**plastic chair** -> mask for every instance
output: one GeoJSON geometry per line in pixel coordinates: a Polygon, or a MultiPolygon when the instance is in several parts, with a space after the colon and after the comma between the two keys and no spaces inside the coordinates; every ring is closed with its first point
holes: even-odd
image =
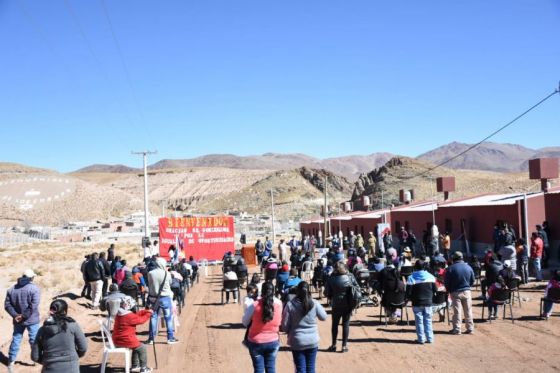
{"type": "MultiPolygon", "coordinates": [[[[222,306],[224,303],[224,294],[226,293],[233,292],[237,292],[237,296],[239,299],[239,293],[240,295],[239,288],[239,281],[237,280],[225,280],[223,283],[223,287],[221,291],[221,300],[222,306]]],[[[238,299],[239,304],[241,304],[241,301],[240,303],[238,299]]]]}
{"type": "Polygon", "coordinates": [[[544,302],[547,301],[551,302],[555,304],[560,304],[560,288],[550,288],[546,297],[542,297],[540,301],[540,312],[539,317],[543,318],[543,314],[544,302]]]}
{"type": "Polygon", "coordinates": [[[107,362],[109,354],[114,353],[123,353],[125,356],[125,373],[130,373],[131,352],[129,348],[117,348],[114,344],[112,338],[111,332],[107,328],[104,320],[98,320],[100,325],[103,343],[104,345],[103,359],[100,372],[103,373],[105,372],[107,362]]]}
{"type": "Polygon", "coordinates": [[[302,270],[302,280],[303,280],[309,283],[311,282],[313,275],[313,264],[311,261],[307,261],[303,263],[302,270]]]}
{"type": "Polygon", "coordinates": [[[507,286],[511,291],[511,300],[510,300],[512,304],[515,304],[515,301],[516,297],[519,303],[519,304],[520,309],[522,306],[520,294],[520,290],[519,288],[521,279],[517,278],[513,278],[508,282],[507,286]]]}
{"type": "MultiPolygon", "coordinates": [[[[487,301],[483,303],[482,314],[482,320],[484,320],[484,315],[487,304],[498,305],[503,305],[503,319],[505,319],[506,311],[506,305],[510,305],[509,306],[511,318],[512,323],[514,323],[513,309],[511,300],[512,296],[512,291],[509,289],[502,288],[500,289],[496,289],[493,294],[487,301]]],[[[489,321],[491,322],[491,318],[489,321]]]]}
{"type": "MultiPolygon", "coordinates": [[[[403,313],[406,313],[407,327],[409,324],[409,319],[408,310],[406,306],[405,293],[392,293],[390,294],[385,294],[385,297],[389,297],[388,303],[387,307],[392,307],[401,310],[401,314],[400,321],[403,322],[403,313]]],[[[384,314],[385,327],[388,325],[386,312],[382,312],[385,308],[382,301],[380,305],[380,323],[384,314]]]]}
{"type": "Polygon", "coordinates": [[[448,326],[450,323],[449,310],[449,306],[448,293],[445,291],[437,291],[436,294],[433,299],[433,303],[434,305],[441,304],[445,303],[444,314],[445,315],[446,313],[447,317],[448,326]]]}

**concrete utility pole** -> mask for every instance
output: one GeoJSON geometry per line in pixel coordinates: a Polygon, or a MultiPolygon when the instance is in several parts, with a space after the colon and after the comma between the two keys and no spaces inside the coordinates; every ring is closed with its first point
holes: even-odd
{"type": "Polygon", "coordinates": [[[326,241],[328,236],[327,233],[327,221],[328,215],[327,194],[327,188],[328,176],[325,176],[324,189],[324,214],[323,239],[323,243],[322,248],[326,247],[326,241]]]}
{"type": "Polygon", "coordinates": [[[274,247],[275,241],[275,221],[274,204],[273,189],[270,190],[271,200],[271,204],[272,220],[271,218],[272,224],[272,239],[273,245],[274,247]]]}
{"type": "Polygon", "coordinates": [[[157,154],[157,151],[144,151],[140,152],[131,152],[131,154],[136,155],[143,155],[144,184],[144,212],[145,224],[144,230],[145,236],[148,240],[150,239],[149,220],[149,213],[148,190],[148,185],[147,162],[147,156],[150,155],[157,154]]]}

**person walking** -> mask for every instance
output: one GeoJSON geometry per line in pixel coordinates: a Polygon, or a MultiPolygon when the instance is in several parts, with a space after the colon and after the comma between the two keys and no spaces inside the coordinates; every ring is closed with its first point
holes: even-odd
{"type": "Polygon", "coordinates": [[[99,260],[98,253],[92,253],[89,261],[85,264],[85,276],[91,287],[92,295],[92,308],[95,309],[99,306],[102,294],[103,280],[105,276],[104,268],[102,264],[99,260]]]}
{"type": "Polygon", "coordinates": [[[37,337],[32,347],[31,356],[33,361],[43,365],[41,373],[80,373],[79,358],[84,356],[87,350],[87,340],[82,330],[75,320],[67,316],[68,306],[66,302],[60,298],[51,303],[49,310],[49,316],[37,333],[37,337]]]}
{"type": "Polygon", "coordinates": [[[349,326],[352,309],[348,295],[348,291],[351,286],[358,286],[354,276],[348,272],[346,265],[342,262],[337,262],[334,270],[332,274],[328,279],[325,288],[325,296],[331,300],[332,310],[332,321],[331,330],[332,344],[327,351],[336,352],[336,347],[338,332],[338,325],[342,319],[343,326],[342,352],[348,352],[347,346],[349,334],[349,326]]]}
{"type": "Polygon", "coordinates": [[[174,334],[173,315],[172,311],[173,303],[173,292],[171,288],[171,284],[172,280],[171,276],[166,269],[166,260],[163,258],[156,258],[156,268],[148,273],[148,279],[149,295],[148,300],[153,312],[150,320],[149,333],[149,338],[146,343],[153,344],[158,329],[158,316],[159,310],[162,310],[164,316],[167,332],[167,344],[174,344],[178,342],[174,334]]]}
{"type": "Polygon", "coordinates": [[[40,297],[41,293],[39,287],[32,283],[35,276],[34,270],[28,269],[24,271],[23,276],[18,279],[15,285],[8,289],[5,300],[4,307],[13,320],[13,329],[12,340],[9,348],[8,361],[8,372],[13,373],[16,359],[24,333],[27,329],[30,346],[34,344],[39,327],[40,317],[39,311],[40,297]]]}
{"type": "Polygon", "coordinates": [[[319,341],[319,335],[317,325],[317,319],[324,321],[328,317],[326,312],[319,302],[313,299],[307,282],[303,281],[298,284],[296,294],[296,298],[287,303],[282,315],[281,330],[287,333],[288,337],[288,344],[291,347],[296,373],[315,373],[315,364],[319,341]]]}
{"type": "Polygon", "coordinates": [[[450,333],[456,335],[461,335],[462,310],[466,319],[467,329],[465,334],[474,334],[474,323],[472,313],[472,303],[471,288],[474,283],[475,279],[474,273],[471,267],[463,261],[463,256],[462,252],[458,251],[452,255],[453,264],[448,269],[445,276],[445,286],[450,294],[452,302],[453,315],[452,322],[453,328],[450,333]]]}
{"type": "Polygon", "coordinates": [[[136,326],[143,324],[151,318],[152,310],[141,310],[134,312],[136,305],[135,300],[129,296],[125,296],[121,301],[115,321],[114,329],[112,335],[113,341],[116,347],[128,348],[132,350],[132,372],[147,373],[153,371],[147,365],[147,351],[146,346],[140,342],[136,336],[136,326]]]}
{"type": "Polygon", "coordinates": [[[254,373],[275,373],[276,357],[279,350],[279,331],[282,315],[282,304],[280,300],[274,297],[274,285],[270,282],[266,282],[262,284],[262,293],[260,298],[252,304],[248,306],[243,316],[242,321],[243,325],[248,328],[248,331],[246,344],[249,350],[253,365],[254,373]]]}
{"type": "Polygon", "coordinates": [[[432,307],[433,299],[437,291],[436,280],[434,276],[425,270],[425,263],[421,260],[417,260],[414,265],[414,272],[408,278],[406,291],[408,300],[412,301],[413,310],[415,317],[415,321],[417,337],[417,343],[421,344],[434,342],[434,335],[432,327],[432,307]]]}

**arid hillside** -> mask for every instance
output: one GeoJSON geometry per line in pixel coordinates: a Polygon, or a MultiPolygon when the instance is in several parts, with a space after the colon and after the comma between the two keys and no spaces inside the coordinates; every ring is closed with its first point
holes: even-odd
{"type": "Polygon", "coordinates": [[[441,167],[429,172],[425,173],[433,164],[415,159],[403,157],[397,157],[392,159],[383,166],[368,173],[360,176],[359,180],[355,183],[352,197],[352,201],[359,201],[362,196],[369,196],[375,208],[381,208],[381,195],[383,191],[384,206],[392,204],[399,205],[399,189],[414,190],[414,200],[443,199],[442,195],[436,191],[436,178],[442,176],[454,176],[456,180],[456,192],[451,194],[451,198],[477,195],[487,193],[501,193],[522,192],[529,189],[535,190],[537,181],[529,179],[528,172],[508,173],[502,173],[486,171],[468,170],[458,170],[441,167]]]}

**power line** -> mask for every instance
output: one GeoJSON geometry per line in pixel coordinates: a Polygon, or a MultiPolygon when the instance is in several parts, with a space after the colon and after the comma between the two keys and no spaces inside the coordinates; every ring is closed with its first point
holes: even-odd
{"type": "MultiPolygon", "coordinates": [[[[134,103],[137,108],[139,115],[141,119],[144,123],[146,122],[142,107],[139,103],[138,97],[134,88],[128,66],[124,57],[121,46],[116,35],[110,15],[107,7],[104,0],[99,0],[109,27],[113,41],[119,57],[125,76],[134,103]]],[[[142,129],[146,132],[148,139],[152,138],[147,127],[142,126],[142,129]]]]}
{"type": "Polygon", "coordinates": [[[554,91],[522,113],[517,116],[513,119],[478,142],[468,147],[468,148],[454,156],[418,174],[407,178],[403,178],[404,180],[408,180],[416,178],[424,175],[444,165],[449,163],[477,147],[494,136],[507,128],[536,108],[556,94],[560,93],[560,83],[558,88],[554,90],[554,91]]]}

